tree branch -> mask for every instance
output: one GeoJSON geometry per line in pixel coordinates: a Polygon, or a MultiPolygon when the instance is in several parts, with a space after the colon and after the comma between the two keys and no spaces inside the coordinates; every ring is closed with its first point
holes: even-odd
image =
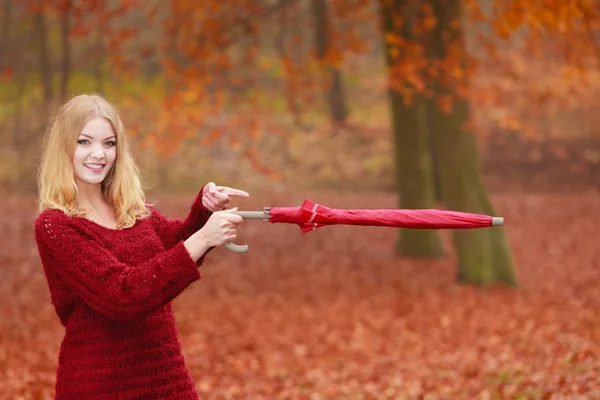
{"type": "Polygon", "coordinates": [[[255,15],[245,18],[239,18],[235,23],[231,30],[231,33],[224,33],[223,46],[219,46],[218,51],[224,51],[234,45],[240,40],[245,37],[246,34],[251,34],[253,30],[253,24],[264,21],[269,16],[281,10],[285,7],[300,0],[279,0],[278,2],[269,6],[255,15]],[[241,31],[236,29],[241,28],[241,31]]]}

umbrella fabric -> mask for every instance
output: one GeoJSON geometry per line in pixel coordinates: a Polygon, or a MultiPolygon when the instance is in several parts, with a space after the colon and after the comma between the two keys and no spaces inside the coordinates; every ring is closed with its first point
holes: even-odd
{"type": "Polygon", "coordinates": [[[491,216],[471,213],[430,209],[365,209],[351,210],[330,208],[315,203],[306,199],[301,207],[272,207],[269,211],[269,222],[276,223],[291,223],[299,225],[303,234],[324,226],[340,224],[370,226],[380,226],[416,229],[468,229],[489,227],[493,225],[493,220],[491,216]]]}

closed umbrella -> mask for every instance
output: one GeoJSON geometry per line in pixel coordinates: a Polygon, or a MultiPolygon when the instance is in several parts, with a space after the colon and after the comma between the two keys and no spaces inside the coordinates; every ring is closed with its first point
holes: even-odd
{"type": "MultiPolygon", "coordinates": [[[[473,229],[504,225],[504,218],[472,213],[431,209],[337,209],[321,205],[307,199],[301,206],[293,207],[265,207],[263,211],[238,211],[233,213],[240,215],[244,219],[260,219],[266,222],[275,223],[288,223],[298,225],[304,234],[321,227],[335,225],[353,225],[390,227],[414,229],[473,229]]],[[[230,242],[224,245],[227,249],[237,253],[245,253],[249,250],[247,245],[237,245],[230,242]]]]}

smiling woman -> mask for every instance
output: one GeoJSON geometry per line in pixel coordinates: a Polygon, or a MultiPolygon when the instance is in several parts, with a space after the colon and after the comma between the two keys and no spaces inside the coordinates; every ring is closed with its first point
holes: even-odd
{"type": "Polygon", "coordinates": [[[35,238],[56,313],[65,328],[65,335],[60,350],[56,383],[56,399],[126,399],[141,398],[190,400],[197,398],[195,386],[185,364],[176,330],[171,301],[201,276],[198,269],[210,249],[235,239],[237,225],[243,221],[241,217],[224,208],[234,195],[248,197],[246,192],[209,183],[200,190],[185,220],[170,220],[146,201],[140,183],[139,173],[129,149],[123,125],[115,108],[102,97],[94,95],[79,95],[60,107],[53,123],[47,133],[38,177],[39,195],[39,214],[35,222],[35,238]]]}
{"type": "Polygon", "coordinates": [[[115,107],[99,95],[79,95],[61,106],[45,138],[44,150],[38,175],[39,200],[39,212],[48,209],[58,209],[70,216],[84,216],[92,220],[103,219],[112,219],[109,223],[116,228],[131,227],[137,219],[149,216],[150,212],[145,201],[138,170],[128,145],[124,127],[115,107]]]}

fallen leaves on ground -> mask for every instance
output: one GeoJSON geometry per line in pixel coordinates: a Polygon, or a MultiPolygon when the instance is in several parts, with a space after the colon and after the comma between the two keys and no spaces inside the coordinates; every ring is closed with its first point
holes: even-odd
{"type": "MultiPolygon", "coordinates": [[[[479,288],[457,284],[455,263],[448,232],[442,232],[449,254],[445,259],[432,261],[394,257],[395,229],[340,226],[325,228],[303,235],[296,226],[244,221],[237,242],[250,245],[250,253],[238,256],[221,248],[214,250],[202,268],[203,279],[190,287],[174,303],[185,357],[202,399],[528,399],[600,398],[600,251],[597,242],[600,196],[596,194],[537,195],[533,194],[504,194],[493,197],[499,215],[505,217],[505,228],[512,246],[521,286],[518,290],[505,287],[479,288]]],[[[52,309],[31,231],[33,200],[18,199],[4,203],[0,226],[4,244],[0,259],[0,288],[3,300],[0,327],[0,368],[7,373],[0,383],[0,397],[15,399],[52,399],[57,354],[63,332],[52,309]]],[[[327,206],[355,208],[395,208],[394,195],[352,195],[312,192],[306,196],[327,206]]],[[[300,205],[304,197],[299,194],[251,192],[251,199],[235,203],[243,210],[300,205]]],[[[158,207],[171,216],[185,216],[192,196],[160,196],[158,207]]]]}

